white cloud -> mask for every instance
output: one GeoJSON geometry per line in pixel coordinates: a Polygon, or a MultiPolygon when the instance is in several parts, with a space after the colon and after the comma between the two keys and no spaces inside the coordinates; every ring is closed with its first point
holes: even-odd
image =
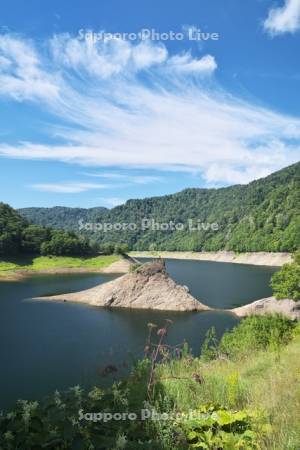
{"type": "Polygon", "coordinates": [[[154,176],[141,175],[139,176],[131,176],[130,179],[133,183],[140,184],[144,184],[157,183],[162,181],[162,177],[154,176]]]}
{"type": "Polygon", "coordinates": [[[268,16],[264,23],[265,29],[273,35],[277,35],[285,33],[294,33],[300,29],[300,0],[284,0],[284,5],[281,7],[272,8],[269,12],[268,16]]]}
{"type": "Polygon", "coordinates": [[[17,100],[26,100],[30,99],[49,100],[53,101],[59,94],[59,87],[56,83],[55,77],[49,75],[41,67],[39,56],[30,41],[8,35],[0,35],[0,95],[7,95],[12,97],[17,100]]]}
{"type": "Polygon", "coordinates": [[[68,33],[56,35],[50,40],[50,45],[55,62],[66,67],[81,71],[91,75],[98,76],[105,79],[114,75],[119,74],[125,70],[131,72],[148,68],[153,65],[160,64],[166,61],[168,54],[167,49],[162,45],[153,45],[148,41],[143,41],[136,45],[132,45],[130,42],[119,39],[112,39],[93,42],[92,40],[80,40],[76,38],[72,38],[68,33]]]}
{"type": "Polygon", "coordinates": [[[86,183],[66,182],[64,183],[52,183],[32,184],[31,187],[36,190],[40,191],[58,193],[77,193],[84,192],[90,190],[105,189],[110,188],[115,186],[92,183],[86,183]]]}
{"type": "MultiPolygon", "coordinates": [[[[6,36],[2,43],[2,57],[14,62],[12,70],[5,61],[3,70],[10,79],[15,79],[15,65],[26,68],[26,76],[22,82],[31,87],[23,97],[21,87],[17,98],[22,100],[33,99],[40,103],[41,108],[46,109],[56,118],[56,125],[50,129],[56,139],[60,137],[61,145],[49,143],[49,135],[46,143],[32,142],[0,143],[0,156],[13,158],[54,160],[96,167],[136,168],[192,172],[201,173],[208,183],[225,183],[246,182],[299,160],[300,138],[300,120],[242,100],[222,90],[212,76],[217,66],[211,54],[195,59],[188,53],[170,56],[161,44],[146,42],[138,45],[114,39],[109,44],[101,41],[95,46],[85,41],[79,41],[65,34],[54,37],[49,44],[52,50],[48,60],[27,41],[23,43],[31,52],[24,56],[19,50],[23,42],[12,36],[6,36]],[[55,95],[49,97],[49,89],[43,97],[34,87],[37,76],[43,82],[49,80],[53,83],[55,95]]],[[[131,176],[130,182],[141,183],[158,181],[150,178],[131,176]]],[[[0,93],[16,98],[14,87],[7,85],[0,93]]]]}
{"type": "Polygon", "coordinates": [[[141,184],[148,184],[152,183],[161,182],[162,181],[162,177],[158,176],[146,175],[128,175],[115,172],[93,173],[85,172],[84,175],[91,177],[95,177],[109,179],[113,180],[118,179],[125,180],[130,183],[141,184]]]}
{"type": "Polygon", "coordinates": [[[168,54],[167,50],[164,46],[160,45],[154,46],[146,41],[132,47],[132,56],[134,64],[137,69],[144,69],[156,64],[160,64],[166,61],[168,54]]]}
{"type": "Polygon", "coordinates": [[[169,63],[171,68],[183,73],[197,73],[210,74],[214,72],[217,68],[217,64],[214,57],[210,55],[207,55],[199,59],[195,59],[188,53],[181,55],[177,55],[169,59],[169,63]]]}

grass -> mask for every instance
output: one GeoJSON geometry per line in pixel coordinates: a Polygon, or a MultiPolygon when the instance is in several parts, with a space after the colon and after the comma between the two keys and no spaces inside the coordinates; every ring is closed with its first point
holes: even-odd
{"type": "Polygon", "coordinates": [[[261,448],[271,450],[295,450],[300,448],[300,338],[298,334],[290,344],[279,351],[268,351],[251,354],[238,360],[214,360],[210,362],[205,362],[199,358],[187,358],[179,360],[160,366],[158,376],[169,399],[176,404],[177,409],[183,411],[198,408],[200,404],[210,403],[219,404],[232,409],[246,409],[254,411],[261,411],[272,427],[272,432],[261,443],[261,448]],[[204,379],[204,383],[198,384],[193,381],[195,374],[199,374],[204,379]]]}
{"type": "Polygon", "coordinates": [[[4,276],[11,275],[17,271],[23,270],[26,271],[36,271],[56,269],[81,268],[92,269],[102,269],[119,260],[121,258],[116,255],[100,255],[102,256],[90,257],[55,257],[48,256],[16,258],[15,259],[11,258],[6,260],[0,260],[0,276],[4,276]]]}

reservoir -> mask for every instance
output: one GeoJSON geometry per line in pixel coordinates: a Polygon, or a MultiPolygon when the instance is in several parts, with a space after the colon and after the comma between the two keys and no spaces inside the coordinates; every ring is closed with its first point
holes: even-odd
{"type": "Polygon", "coordinates": [[[134,360],[142,356],[147,333],[147,323],[152,322],[161,325],[166,317],[174,322],[167,338],[168,344],[177,344],[186,339],[195,355],[199,354],[207,330],[214,326],[219,337],[226,330],[231,328],[240,321],[233,315],[222,310],[242,305],[272,294],[268,283],[276,268],[213,262],[180,260],[167,260],[167,271],[176,282],[188,286],[192,295],[203,303],[221,310],[212,312],[183,313],[137,310],[106,309],[77,304],[40,301],[31,301],[32,297],[64,293],[86,289],[113,279],[117,275],[91,274],[37,275],[18,281],[0,281],[0,411],[11,407],[17,399],[37,400],[57,389],[61,390],[78,384],[87,387],[96,384],[102,386],[111,383],[112,379],[121,377],[127,374],[134,360]],[[117,370],[109,379],[103,377],[103,368],[109,364],[116,366],[117,370]]]}

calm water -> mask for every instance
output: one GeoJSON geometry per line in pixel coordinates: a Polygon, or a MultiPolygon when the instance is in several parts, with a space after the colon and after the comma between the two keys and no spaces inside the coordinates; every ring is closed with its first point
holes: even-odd
{"type": "MultiPolygon", "coordinates": [[[[206,305],[216,308],[228,309],[246,304],[258,299],[272,295],[272,292],[269,286],[270,278],[276,269],[271,267],[239,264],[199,261],[169,259],[167,262],[167,269],[170,275],[180,284],[187,285],[192,295],[206,305]]],[[[140,258],[141,262],[150,261],[150,259],[140,258]]]]}
{"type": "MultiPolygon", "coordinates": [[[[37,399],[55,390],[78,384],[88,386],[96,383],[101,385],[107,382],[101,375],[101,369],[107,364],[116,364],[119,369],[117,376],[124,375],[133,358],[142,355],[149,321],[161,324],[166,317],[175,321],[168,338],[170,343],[179,343],[187,339],[195,354],[199,353],[206,331],[214,325],[219,335],[236,324],[237,320],[232,314],[221,312],[189,313],[168,313],[145,311],[111,310],[67,303],[33,302],[30,297],[81,290],[111,280],[114,276],[94,274],[75,275],[40,275],[18,282],[0,282],[0,410],[10,407],[18,398],[37,399]]],[[[168,260],[167,265],[168,271],[178,282],[188,285],[193,295],[209,305],[224,308],[232,307],[270,294],[268,283],[274,269],[229,264],[168,260]]]]}

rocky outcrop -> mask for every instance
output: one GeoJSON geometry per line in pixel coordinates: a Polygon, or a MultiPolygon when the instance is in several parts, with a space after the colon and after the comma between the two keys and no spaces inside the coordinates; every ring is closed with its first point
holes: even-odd
{"type": "Polygon", "coordinates": [[[74,293],[43,297],[46,300],[55,300],[86,303],[94,306],[142,309],[150,309],[170,311],[200,311],[209,310],[210,308],[202,304],[191,295],[186,287],[178,285],[168,275],[165,268],[165,264],[163,260],[158,261],[145,264],[139,267],[134,271],[108,283],[102,284],[93,288],[74,293]]]}
{"type": "Polygon", "coordinates": [[[230,311],[241,317],[252,315],[259,315],[269,313],[273,314],[278,313],[282,314],[292,319],[300,319],[300,301],[296,302],[292,300],[288,299],[278,300],[274,297],[269,297],[254,301],[254,302],[244,306],[233,309],[230,311]]]}

